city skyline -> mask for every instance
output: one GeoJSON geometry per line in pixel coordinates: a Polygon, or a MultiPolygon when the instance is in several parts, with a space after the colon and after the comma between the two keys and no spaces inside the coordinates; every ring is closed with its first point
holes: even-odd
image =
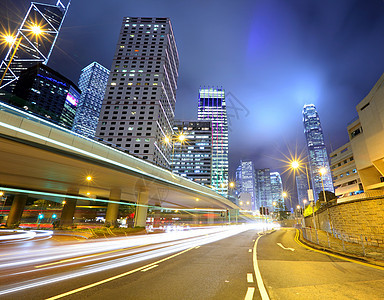
{"type": "MultiPolygon", "coordinates": [[[[215,26],[211,27],[205,22],[198,22],[192,35],[186,34],[191,30],[185,25],[199,9],[199,3],[192,4],[188,13],[166,1],[161,5],[151,2],[144,4],[111,2],[108,10],[97,4],[90,5],[87,1],[72,3],[48,65],[76,81],[82,67],[95,59],[108,68],[110,67],[121,18],[126,15],[139,16],[144,15],[169,16],[174,24],[181,62],[176,111],[176,117],[180,119],[196,119],[196,111],[193,104],[198,86],[206,84],[224,85],[232,95],[233,105],[244,110],[241,115],[228,111],[230,125],[230,177],[234,176],[237,160],[251,157],[257,168],[267,167],[280,172],[285,177],[279,158],[290,148],[304,149],[300,111],[304,103],[315,103],[323,120],[327,147],[329,152],[345,143],[349,139],[345,127],[349,121],[356,117],[355,105],[364,98],[384,69],[378,58],[384,49],[384,43],[379,38],[383,23],[383,3],[355,3],[326,1],[321,5],[314,3],[299,4],[296,0],[285,4],[278,1],[243,1],[241,6],[228,3],[219,9],[225,16],[236,15],[231,24],[223,24],[221,16],[210,20],[215,26]],[[217,51],[220,44],[226,44],[228,49],[217,51]],[[101,18],[111,20],[108,24],[97,21],[101,18]],[[232,35],[240,28],[244,34],[232,35]],[[316,26],[308,16],[313,13],[316,26]],[[328,108],[335,106],[339,108],[330,112],[328,108]],[[209,45],[209,47],[194,47],[200,44],[209,45]],[[258,88],[250,88],[255,81],[258,88]],[[352,59],[359,53],[359,60],[352,59]],[[284,42],[288,47],[279,47],[284,42]],[[291,105],[280,105],[282,101],[291,105]],[[234,52],[243,54],[235,57],[234,52]],[[279,93],[275,92],[277,82],[279,93]],[[245,108],[250,112],[246,117],[245,108]],[[82,13],[87,6],[87,14],[82,13]],[[83,51],[85,47],[92,50],[83,51]],[[375,42],[375,48],[370,47],[375,42]],[[227,58],[234,59],[232,63],[227,58]]],[[[5,1],[2,13],[9,17],[9,28],[14,30],[16,21],[20,21],[30,5],[29,1],[5,1]]],[[[209,7],[216,7],[213,2],[209,7]]]]}

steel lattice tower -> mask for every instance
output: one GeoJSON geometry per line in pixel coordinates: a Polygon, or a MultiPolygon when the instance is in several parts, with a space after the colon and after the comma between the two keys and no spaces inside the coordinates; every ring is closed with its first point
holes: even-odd
{"type": "Polygon", "coordinates": [[[0,73],[3,78],[0,89],[5,88],[10,91],[14,88],[21,72],[38,63],[47,64],[62,25],[70,5],[71,0],[65,5],[59,0],[55,5],[42,3],[32,2],[18,30],[15,38],[0,66],[0,73]],[[41,31],[41,35],[35,35],[32,29],[36,25],[41,31]]]}

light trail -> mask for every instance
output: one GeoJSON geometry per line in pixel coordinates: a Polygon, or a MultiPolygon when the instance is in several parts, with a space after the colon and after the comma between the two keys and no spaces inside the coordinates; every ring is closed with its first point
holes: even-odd
{"type": "Polygon", "coordinates": [[[0,295],[3,295],[46,285],[87,275],[126,266],[135,263],[191,249],[229,237],[254,228],[248,225],[235,225],[179,232],[175,232],[128,238],[105,241],[88,242],[81,245],[73,245],[61,247],[50,247],[41,251],[33,253],[24,258],[19,261],[14,261],[17,256],[8,256],[4,263],[0,263],[0,269],[19,267],[30,267],[37,262],[48,261],[54,261],[62,257],[67,257],[78,258],[86,253],[96,253],[101,257],[89,256],[82,260],[72,260],[64,261],[56,265],[41,266],[32,270],[27,270],[14,275],[16,276],[27,273],[51,269],[55,269],[56,273],[63,266],[72,266],[76,264],[89,264],[81,267],[74,271],[68,271],[42,277],[38,277],[27,281],[14,283],[7,286],[0,290],[0,295]],[[128,244],[136,249],[127,249],[128,244]],[[146,248],[138,248],[139,244],[146,248]],[[47,254],[53,252],[52,256],[47,254]],[[119,254],[118,248],[122,251],[119,254]],[[96,246],[99,250],[94,250],[96,246]]]}

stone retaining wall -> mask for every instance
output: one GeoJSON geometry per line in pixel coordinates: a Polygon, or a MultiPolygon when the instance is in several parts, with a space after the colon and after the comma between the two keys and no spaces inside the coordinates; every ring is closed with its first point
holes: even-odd
{"type": "MultiPolygon", "coordinates": [[[[328,208],[315,213],[316,215],[316,228],[326,231],[331,232],[331,229],[329,225],[329,215],[332,221],[332,224],[335,235],[343,239],[353,242],[360,242],[362,239],[369,244],[384,247],[384,199],[363,199],[334,205],[328,208]]],[[[306,217],[305,220],[306,227],[310,227],[314,228],[313,219],[312,217],[306,217]]]]}

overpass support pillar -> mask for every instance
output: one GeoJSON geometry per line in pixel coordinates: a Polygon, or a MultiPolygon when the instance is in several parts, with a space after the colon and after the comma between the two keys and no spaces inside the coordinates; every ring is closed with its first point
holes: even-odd
{"type": "Polygon", "coordinates": [[[27,199],[27,195],[17,194],[14,198],[8,217],[6,224],[7,227],[12,227],[10,228],[17,226],[21,219],[23,211],[25,207],[27,199]]]}
{"type": "Polygon", "coordinates": [[[134,227],[145,227],[146,225],[147,214],[148,206],[147,208],[149,194],[148,190],[140,190],[138,193],[137,198],[137,202],[138,206],[136,208],[134,227]]]}
{"type": "MultiPolygon", "coordinates": [[[[65,202],[64,206],[62,210],[60,221],[60,226],[70,226],[73,224],[73,220],[77,202],[77,199],[69,198],[65,198],[65,202]]],[[[79,191],[78,189],[72,189],[67,192],[68,195],[72,195],[77,196],[79,191]]]]}
{"type": "MultiPolygon", "coordinates": [[[[119,204],[117,203],[108,203],[108,205],[106,215],[106,220],[105,225],[114,226],[115,228],[118,224],[117,221],[119,210],[119,204]]],[[[117,189],[114,189],[110,191],[110,195],[109,199],[113,201],[119,201],[121,197],[121,190],[117,189]]]]}

